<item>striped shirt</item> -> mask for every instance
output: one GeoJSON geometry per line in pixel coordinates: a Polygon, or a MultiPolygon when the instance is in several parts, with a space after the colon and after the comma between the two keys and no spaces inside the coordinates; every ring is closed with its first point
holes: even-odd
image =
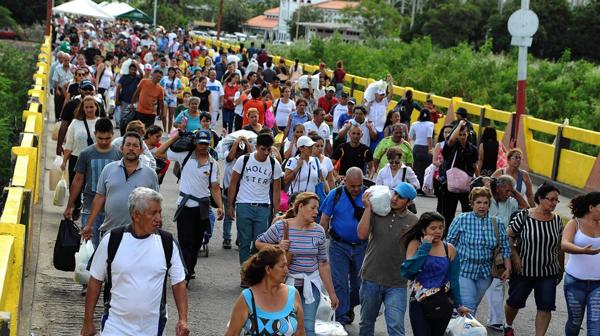
{"type": "MultiPolygon", "coordinates": [[[[456,247],[460,260],[461,269],[460,276],[474,280],[483,279],[490,277],[494,250],[497,246],[497,242],[491,218],[489,214],[482,218],[478,216],[473,212],[470,212],[461,214],[454,219],[448,231],[447,242],[452,244],[456,247]]],[[[501,252],[504,259],[509,259],[511,254],[506,228],[502,220],[497,219],[500,241],[501,252]]]]}
{"type": "Polygon", "coordinates": [[[517,238],[517,249],[522,262],[522,266],[520,275],[531,277],[544,277],[556,275],[560,273],[562,269],[558,258],[563,228],[561,217],[556,214],[550,221],[543,221],[532,218],[528,214],[529,211],[522,211],[510,221],[509,227],[517,238]]]}
{"type": "MultiPolygon", "coordinates": [[[[318,270],[318,262],[327,261],[326,242],[326,238],[324,230],[321,226],[314,224],[311,228],[303,230],[294,228],[290,226],[288,232],[290,243],[289,251],[293,256],[293,260],[288,266],[290,274],[294,274],[303,273],[310,274],[318,270]]],[[[258,237],[257,240],[264,243],[277,244],[283,239],[284,233],[284,225],[283,221],[278,221],[265,232],[258,237]]]]}

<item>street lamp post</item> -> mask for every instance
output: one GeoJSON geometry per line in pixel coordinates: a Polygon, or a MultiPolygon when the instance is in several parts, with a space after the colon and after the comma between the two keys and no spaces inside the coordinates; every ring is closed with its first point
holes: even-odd
{"type": "Polygon", "coordinates": [[[153,11],[153,26],[156,27],[157,10],[157,0],[154,0],[153,11]]]}
{"type": "Polygon", "coordinates": [[[527,48],[531,46],[532,41],[532,37],[538,29],[539,20],[536,14],[529,9],[529,0],[521,0],[521,8],[513,13],[508,20],[508,29],[512,37],[510,45],[519,46],[518,57],[517,90],[516,105],[516,119],[513,121],[515,126],[511,136],[511,142],[515,140],[518,133],[519,123],[521,115],[526,114],[526,88],[527,66],[527,48]]]}

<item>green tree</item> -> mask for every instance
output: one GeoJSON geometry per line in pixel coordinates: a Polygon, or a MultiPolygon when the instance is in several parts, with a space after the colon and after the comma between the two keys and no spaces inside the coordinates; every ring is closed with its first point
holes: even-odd
{"type": "Polygon", "coordinates": [[[584,58],[589,60],[600,61],[600,44],[592,41],[597,41],[600,34],[600,0],[593,0],[585,6],[574,7],[572,19],[567,32],[567,40],[572,53],[575,58],[584,58]]]}
{"type": "Polygon", "coordinates": [[[357,7],[344,9],[343,12],[345,17],[344,21],[363,31],[364,37],[369,38],[396,37],[400,37],[400,31],[402,18],[398,11],[385,0],[363,0],[357,7]]]}
{"type": "Polygon", "coordinates": [[[229,0],[224,0],[223,5],[222,27],[222,31],[233,33],[231,32],[241,31],[242,25],[246,20],[250,18],[251,12],[249,8],[244,1],[229,0]]]}
{"type": "MultiPolygon", "coordinates": [[[[288,32],[291,37],[296,37],[296,22],[324,22],[323,12],[319,9],[309,6],[302,6],[295,11],[290,19],[286,21],[288,28],[288,32]]],[[[303,25],[298,28],[298,38],[304,37],[306,34],[306,29],[303,25]]]]}

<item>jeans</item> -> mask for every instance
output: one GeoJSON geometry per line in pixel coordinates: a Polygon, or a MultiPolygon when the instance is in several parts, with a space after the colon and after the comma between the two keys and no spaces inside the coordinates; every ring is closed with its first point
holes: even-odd
{"type": "Polygon", "coordinates": [[[227,215],[228,211],[228,205],[226,193],[226,189],[225,189],[222,196],[222,200],[224,207],[225,214],[223,221],[223,227],[222,236],[224,240],[227,239],[231,240],[232,238],[231,230],[232,228],[232,224],[233,220],[227,215]]]}
{"type": "MultiPolygon", "coordinates": [[[[100,234],[99,229],[103,222],[105,217],[104,213],[99,213],[97,216],[95,221],[92,227],[92,242],[95,249],[98,247],[100,240],[100,234]]],[[[87,224],[89,216],[89,213],[86,213],[82,212],[81,217],[81,227],[84,228],[87,224]]]]}
{"type": "Polygon", "coordinates": [[[472,310],[472,315],[475,316],[476,310],[482,299],[486,291],[489,287],[492,281],[491,276],[486,278],[475,280],[467,278],[460,276],[459,279],[460,292],[462,297],[463,305],[468,308],[472,310]]]}
{"type": "Polygon", "coordinates": [[[446,317],[434,320],[430,320],[424,315],[422,307],[420,303],[415,300],[409,303],[409,313],[411,325],[412,326],[413,336],[441,336],[445,335],[446,329],[453,314],[450,314],[446,317]]]}
{"type": "Polygon", "coordinates": [[[210,232],[206,232],[204,236],[204,240],[203,242],[204,244],[208,244],[209,240],[212,236],[213,231],[214,233],[214,229],[216,218],[216,217],[212,208],[209,208],[208,214],[210,225],[210,232]]]}
{"type": "Polygon", "coordinates": [[[505,291],[507,287],[507,283],[503,282],[499,279],[494,278],[492,282],[485,295],[488,303],[488,314],[487,323],[488,325],[503,324],[505,319],[504,312],[504,305],[505,291]]]}
{"type": "Polygon", "coordinates": [[[251,250],[254,246],[254,242],[258,236],[266,231],[269,225],[270,207],[254,206],[248,203],[240,203],[236,205],[236,223],[239,245],[239,261],[241,265],[243,263],[248,259],[251,254],[251,250]]]}
{"type": "Polygon", "coordinates": [[[570,336],[575,336],[579,335],[581,326],[585,312],[587,315],[587,336],[600,336],[600,280],[580,280],[566,273],[564,281],[564,294],[567,305],[568,317],[565,327],[565,335],[570,336]]]}
{"type": "Polygon", "coordinates": [[[233,109],[229,109],[223,108],[222,113],[223,111],[223,118],[222,122],[223,128],[227,130],[228,133],[232,133],[234,126],[233,118],[234,114],[235,114],[233,109]]]}
{"type": "Polygon", "coordinates": [[[312,286],[313,296],[315,300],[313,303],[309,304],[305,303],[305,298],[303,294],[303,287],[296,287],[300,295],[304,317],[304,323],[306,334],[308,336],[315,336],[315,324],[317,311],[320,301],[320,291],[316,286],[311,284],[312,286]]]}
{"type": "Polygon", "coordinates": [[[405,334],[404,321],[404,317],[406,309],[407,295],[407,289],[398,287],[387,287],[371,281],[363,280],[360,290],[360,302],[361,306],[360,313],[361,316],[359,325],[360,329],[359,336],[370,336],[374,335],[375,323],[380,310],[382,302],[385,307],[384,313],[388,335],[394,336],[397,335],[403,336],[405,334]]]}
{"type": "Polygon", "coordinates": [[[331,240],[329,248],[330,265],[332,278],[335,292],[339,300],[339,305],[336,311],[336,320],[343,324],[349,322],[348,312],[353,311],[354,307],[360,304],[359,293],[361,285],[361,280],[359,275],[366,249],[366,242],[354,246],[343,242],[331,240]]]}
{"type": "Polygon", "coordinates": [[[126,102],[121,101],[120,108],[115,108],[115,112],[113,117],[115,121],[115,124],[119,127],[122,116],[126,114],[128,111],[131,104],[126,102]]]}

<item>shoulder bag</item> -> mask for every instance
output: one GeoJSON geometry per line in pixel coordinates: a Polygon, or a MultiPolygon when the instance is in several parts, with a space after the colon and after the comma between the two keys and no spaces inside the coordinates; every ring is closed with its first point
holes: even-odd
{"type": "Polygon", "coordinates": [[[493,258],[492,263],[491,274],[493,278],[501,278],[506,269],[504,264],[504,260],[502,256],[501,249],[499,230],[497,221],[496,216],[492,216],[491,219],[497,243],[493,253],[493,258]]]}
{"type": "Polygon", "coordinates": [[[86,130],[87,136],[87,145],[89,146],[93,144],[94,144],[93,138],[91,137],[91,133],[89,129],[89,127],[85,118],[85,115],[83,121],[86,130]]]}
{"type": "Polygon", "coordinates": [[[454,167],[454,166],[458,151],[458,148],[455,152],[453,160],[451,166],[451,168],[446,171],[447,181],[447,185],[448,191],[455,193],[468,193],[470,190],[470,182],[472,178],[466,172],[461,169],[454,167]]]}

